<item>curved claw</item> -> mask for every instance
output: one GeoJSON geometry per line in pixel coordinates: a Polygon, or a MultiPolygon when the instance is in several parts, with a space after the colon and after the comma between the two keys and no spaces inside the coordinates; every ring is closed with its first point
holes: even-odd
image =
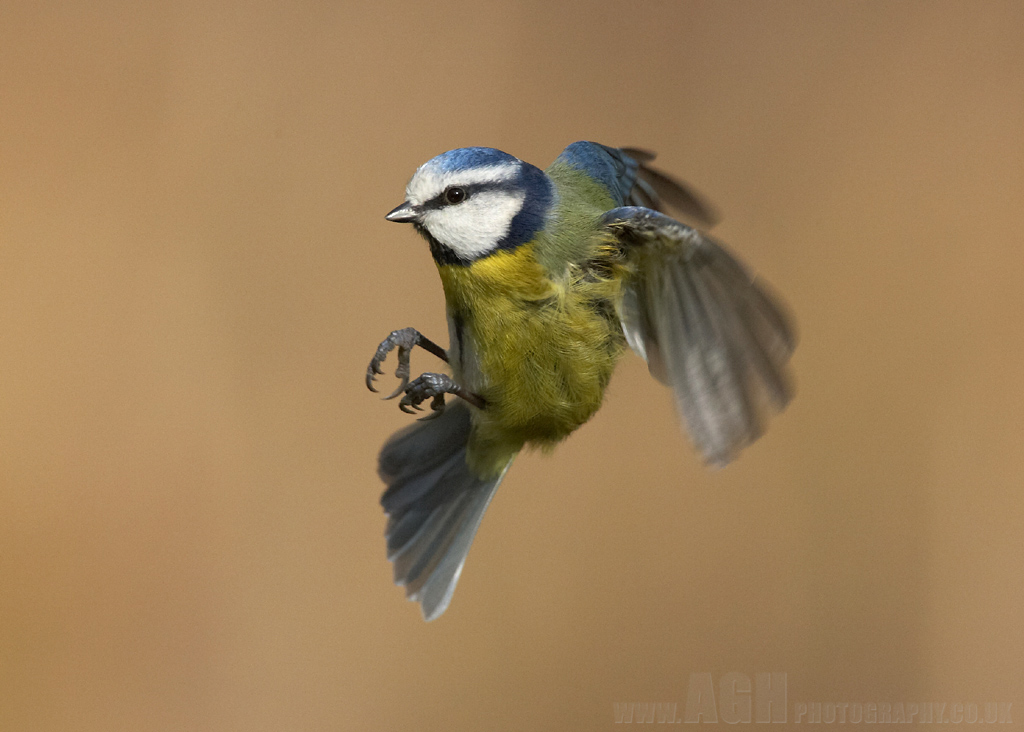
{"type": "MultiPolygon", "coordinates": [[[[447,352],[425,337],[412,327],[393,331],[379,346],[367,369],[366,384],[369,391],[378,392],[374,382],[377,375],[383,375],[382,365],[393,349],[398,349],[397,357],[398,365],[394,374],[400,381],[399,386],[389,395],[382,399],[389,400],[397,397],[408,389],[410,382],[410,356],[414,347],[419,346],[446,362],[448,358],[447,352]]],[[[411,398],[406,404],[415,407],[411,398]]],[[[421,396],[418,401],[422,401],[426,396],[421,396]]]]}
{"type": "Polygon", "coordinates": [[[412,414],[423,410],[421,403],[425,397],[417,394],[407,393],[400,402],[399,406],[401,410],[407,413],[412,414]]]}
{"type": "Polygon", "coordinates": [[[480,397],[467,391],[451,380],[450,376],[434,373],[426,373],[421,375],[405,389],[405,395],[399,403],[400,410],[408,414],[415,414],[424,410],[424,403],[429,399],[430,413],[420,418],[419,422],[434,419],[441,415],[446,409],[445,395],[450,393],[465,399],[479,408],[483,408],[484,404],[480,397]]]}
{"type": "Polygon", "coordinates": [[[427,421],[435,419],[443,414],[446,406],[444,393],[439,393],[434,396],[430,405],[431,413],[417,420],[419,421],[427,421]]]}
{"type": "Polygon", "coordinates": [[[409,378],[406,374],[402,379],[399,386],[395,390],[395,391],[387,396],[381,398],[384,400],[390,400],[395,398],[404,392],[407,387],[409,383],[409,378]]]}
{"type": "Polygon", "coordinates": [[[383,371],[380,366],[379,353],[371,361],[367,368],[366,377],[366,384],[369,390],[376,393],[378,390],[374,384],[375,379],[377,375],[382,375],[383,371]]]}

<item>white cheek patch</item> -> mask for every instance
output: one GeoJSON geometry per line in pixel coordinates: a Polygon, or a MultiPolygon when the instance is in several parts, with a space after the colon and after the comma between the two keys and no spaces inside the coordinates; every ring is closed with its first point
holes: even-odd
{"type": "MultiPolygon", "coordinates": [[[[512,221],[522,208],[526,192],[510,190],[494,190],[476,192],[462,203],[426,212],[423,218],[423,224],[433,237],[452,250],[463,260],[474,260],[494,250],[502,239],[508,234],[512,221]]],[[[460,176],[459,183],[463,184],[466,179],[460,176]]]]}
{"type": "Polygon", "coordinates": [[[467,170],[451,171],[442,171],[428,163],[418,170],[408,184],[406,191],[406,200],[414,205],[420,205],[435,198],[448,187],[453,185],[466,186],[489,183],[500,183],[510,181],[518,175],[519,167],[514,163],[506,163],[481,167],[467,170]]]}

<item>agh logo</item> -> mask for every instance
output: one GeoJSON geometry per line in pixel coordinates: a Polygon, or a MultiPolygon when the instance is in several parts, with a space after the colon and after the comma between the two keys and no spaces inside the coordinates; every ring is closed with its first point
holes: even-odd
{"type": "Polygon", "coordinates": [[[753,685],[749,676],[738,672],[729,672],[719,678],[717,699],[714,681],[711,673],[690,673],[686,703],[680,716],[678,702],[616,702],[614,706],[615,723],[716,723],[720,721],[731,724],[756,722],[761,723],[785,723],[787,705],[786,672],[755,673],[753,685]]]}

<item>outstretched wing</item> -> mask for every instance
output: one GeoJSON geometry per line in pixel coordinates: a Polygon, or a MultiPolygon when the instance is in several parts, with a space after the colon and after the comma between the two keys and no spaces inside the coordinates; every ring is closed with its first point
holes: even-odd
{"type": "Polygon", "coordinates": [[[622,244],[633,273],[626,282],[620,316],[624,332],[632,349],[647,360],[651,374],[673,389],[679,409],[699,450],[708,462],[722,466],[762,434],[765,413],[785,408],[793,393],[786,365],[795,347],[795,334],[787,315],[759,281],[719,243],[689,227],[648,208],[628,206],[607,211],[602,223],[622,244]]]}
{"type": "Polygon", "coordinates": [[[711,227],[720,219],[714,208],[689,186],[650,165],[657,155],[653,152],[635,148],[625,147],[617,150],[610,148],[605,148],[613,156],[617,153],[626,158],[635,160],[637,164],[636,176],[626,202],[628,205],[644,207],[658,211],[664,212],[667,207],[706,227],[711,227]]]}
{"type": "Polygon", "coordinates": [[[618,205],[642,206],[659,211],[665,211],[667,207],[695,222],[706,227],[713,226],[719,218],[711,205],[689,186],[654,168],[649,163],[655,159],[655,153],[637,148],[615,148],[592,142],[581,141],[569,145],[556,161],[583,170],[603,184],[618,205]]]}

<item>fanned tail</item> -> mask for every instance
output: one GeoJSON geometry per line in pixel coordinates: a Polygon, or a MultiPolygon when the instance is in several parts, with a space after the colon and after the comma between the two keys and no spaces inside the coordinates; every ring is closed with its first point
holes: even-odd
{"type": "Polygon", "coordinates": [[[395,583],[405,586],[407,598],[420,602],[424,618],[429,621],[441,615],[449,604],[473,539],[488,505],[511,460],[495,478],[481,478],[473,474],[466,462],[466,454],[471,425],[469,408],[461,402],[453,402],[438,418],[412,425],[393,435],[382,448],[379,459],[379,475],[388,487],[380,500],[389,517],[386,532],[388,559],[393,562],[395,583]]]}

